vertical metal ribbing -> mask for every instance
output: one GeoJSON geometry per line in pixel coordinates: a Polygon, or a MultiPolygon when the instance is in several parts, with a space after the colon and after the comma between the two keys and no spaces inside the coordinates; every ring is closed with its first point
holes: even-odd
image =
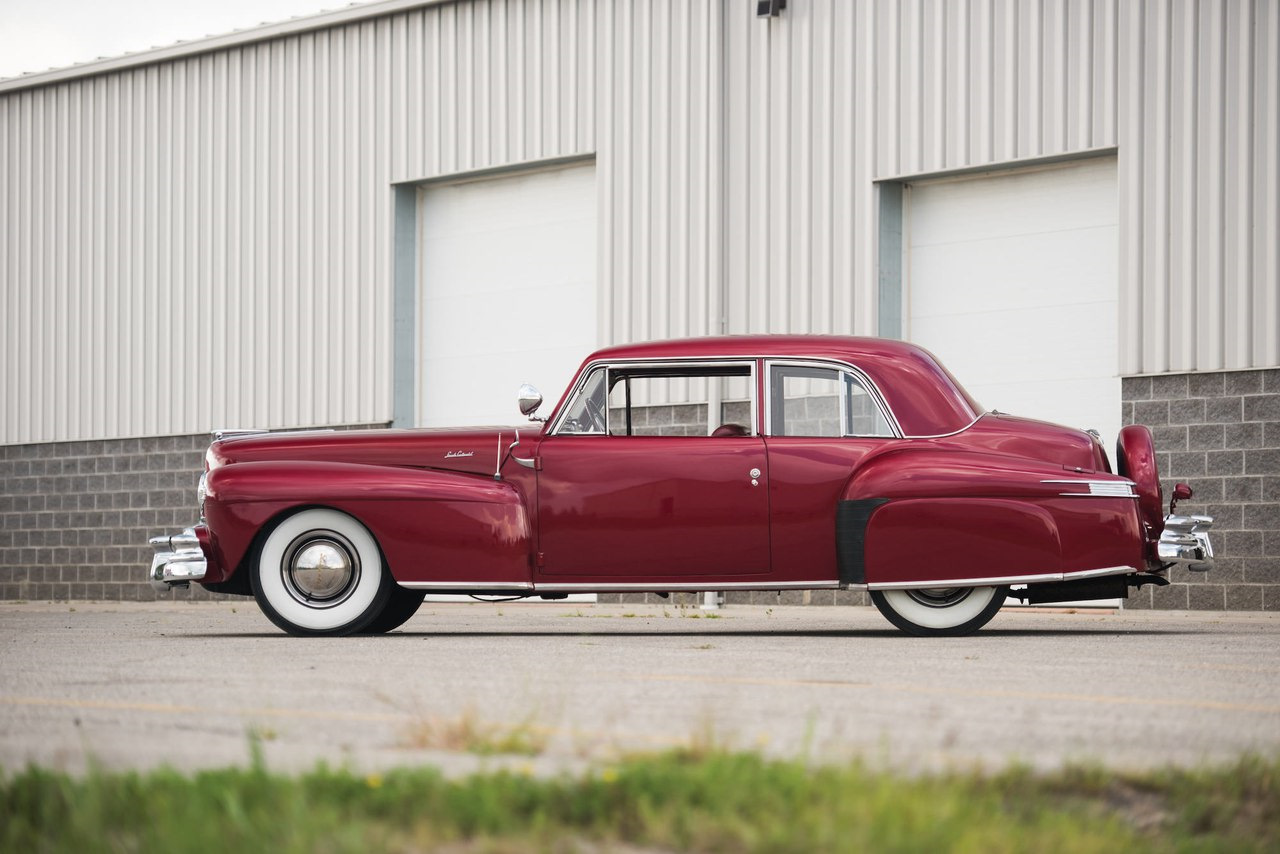
{"type": "Polygon", "coordinates": [[[1110,147],[1119,148],[1123,372],[1268,367],[1280,360],[1277,214],[1280,12],[1268,1],[1177,4],[1105,0],[1035,3],[1001,0],[798,3],[774,21],[756,20],[750,3],[471,0],[422,8],[0,95],[0,212],[3,285],[0,392],[23,403],[0,416],[0,442],[194,432],[215,424],[286,426],[387,420],[391,415],[392,184],[543,158],[597,154],[602,342],[723,331],[876,331],[876,180],[1110,147]]]}

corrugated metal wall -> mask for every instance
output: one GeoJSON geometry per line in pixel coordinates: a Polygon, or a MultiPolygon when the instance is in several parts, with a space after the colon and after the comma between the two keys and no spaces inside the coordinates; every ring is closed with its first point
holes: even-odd
{"type": "Polygon", "coordinates": [[[1122,373],[1135,373],[1280,366],[1280,91],[1280,3],[1264,0],[1257,2],[1164,3],[1155,1],[1121,5],[1122,86],[1120,90],[1119,165],[1121,188],[1122,373]]]}
{"type": "Polygon", "coordinates": [[[601,339],[614,341],[727,331],[876,332],[875,181],[1119,147],[1123,369],[1127,373],[1280,365],[1280,167],[1280,11],[1275,3],[967,0],[793,0],[778,20],[756,20],[753,0],[478,0],[448,3],[36,88],[0,84],[1,443],[183,433],[229,424],[284,426],[389,420],[391,413],[391,184],[479,169],[595,152],[600,186],[601,339]]]}

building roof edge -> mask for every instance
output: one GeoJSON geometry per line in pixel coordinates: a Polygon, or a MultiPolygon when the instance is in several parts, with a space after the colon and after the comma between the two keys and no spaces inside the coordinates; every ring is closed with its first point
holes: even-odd
{"type": "Polygon", "coordinates": [[[119,56],[101,58],[67,66],[0,79],[0,95],[33,88],[245,45],[305,32],[338,26],[356,21],[387,16],[416,8],[437,5],[456,0],[377,0],[377,2],[355,3],[344,7],[234,31],[128,53],[119,56]]]}

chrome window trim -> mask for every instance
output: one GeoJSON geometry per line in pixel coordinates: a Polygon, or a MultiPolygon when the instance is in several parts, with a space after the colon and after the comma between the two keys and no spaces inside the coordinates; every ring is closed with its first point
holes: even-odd
{"type": "Polygon", "coordinates": [[[936,434],[904,435],[903,438],[910,439],[937,439],[953,437],[967,431],[983,418],[994,413],[995,409],[980,414],[967,424],[959,429],[946,433],[936,434]]]}
{"type": "MultiPolygon", "coordinates": [[[[547,435],[555,435],[559,434],[578,395],[582,392],[591,376],[597,368],[603,367],[606,372],[604,383],[606,395],[606,410],[607,408],[608,375],[608,362],[591,362],[581,372],[569,395],[564,398],[564,404],[555,415],[554,423],[547,429],[547,435]]],[[[573,436],[607,435],[607,433],[566,433],[573,436]]]]}
{"type": "Polygon", "coordinates": [[[968,587],[1056,582],[1134,573],[1140,571],[1127,565],[1097,569],[1059,573],[1013,576],[1002,576],[983,578],[955,579],[908,582],[874,582],[867,585],[870,590],[917,589],[926,588],[968,587]]]}
{"type": "MultiPolygon", "coordinates": [[[[758,405],[759,383],[757,370],[759,357],[746,356],[736,357],[712,357],[684,359],[680,358],[596,360],[585,365],[560,411],[556,413],[554,422],[548,431],[548,436],[561,435],[586,436],[607,436],[609,433],[570,433],[564,434],[560,432],[574,401],[585,385],[588,377],[598,368],[603,367],[607,372],[620,367],[639,366],[650,368],[687,368],[696,369],[700,367],[747,367],[750,390],[751,436],[760,438],[763,434],[758,423],[758,405]]],[[[608,407],[608,377],[606,373],[606,412],[608,407]]]]}
{"type": "MultiPolygon", "coordinates": [[[[768,431],[765,435],[780,438],[801,438],[772,433],[772,367],[777,366],[789,366],[815,368],[849,372],[859,381],[870,396],[893,433],[892,437],[871,434],[844,435],[837,437],[808,437],[813,438],[871,438],[875,439],[914,438],[906,437],[879,387],[864,371],[849,363],[837,360],[782,357],[764,357],[764,421],[768,431]]],[[[841,394],[841,421],[843,426],[846,403],[841,394]]]]}
{"type": "MultiPolygon", "coordinates": [[[[887,405],[885,396],[879,388],[861,369],[849,362],[838,359],[755,354],[747,355],[696,357],[691,359],[647,358],[592,361],[585,366],[566,401],[572,399],[591,370],[601,365],[660,364],[686,364],[703,362],[736,363],[747,361],[767,363],[772,361],[823,366],[836,366],[849,369],[867,380],[869,389],[873,392],[896,433],[897,438],[908,439],[941,439],[958,435],[970,429],[979,421],[996,411],[991,410],[977,414],[972,420],[957,430],[935,434],[905,434],[891,409],[887,405]]],[[[562,411],[557,413],[554,426],[548,429],[547,436],[556,435],[569,406],[565,406],[562,411]]],[[[758,406],[752,406],[753,434],[759,436],[771,435],[763,432],[758,422],[758,406]]]]}

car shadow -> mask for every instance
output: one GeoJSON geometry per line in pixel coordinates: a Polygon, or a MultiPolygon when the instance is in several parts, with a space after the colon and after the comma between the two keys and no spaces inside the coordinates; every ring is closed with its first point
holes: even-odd
{"type": "MultiPolygon", "coordinates": [[[[724,630],[708,627],[703,629],[646,631],[639,628],[633,631],[609,630],[558,630],[533,631],[523,630],[503,631],[481,630],[439,631],[394,631],[384,634],[359,634],[348,636],[354,638],[414,639],[442,638],[520,638],[603,637],[612,638],[685,637],[692,638],[729,637],[866,638],[898,638],[911,641],[932,642],[943,638],[915,638],[896,629],[802,630],[789,629],[767,630],[724,630]]],[[[1117,629],[1082,628],[1078,629],[1010,629],[986,628],[969,637],[1016,637],[1174,636],[1199,634],[1195,630],[1117,629]]],[[[165,635],[167,639],[295,639],[284,632],[212,632],[184,634],[170,632],[165,635]]]]}

